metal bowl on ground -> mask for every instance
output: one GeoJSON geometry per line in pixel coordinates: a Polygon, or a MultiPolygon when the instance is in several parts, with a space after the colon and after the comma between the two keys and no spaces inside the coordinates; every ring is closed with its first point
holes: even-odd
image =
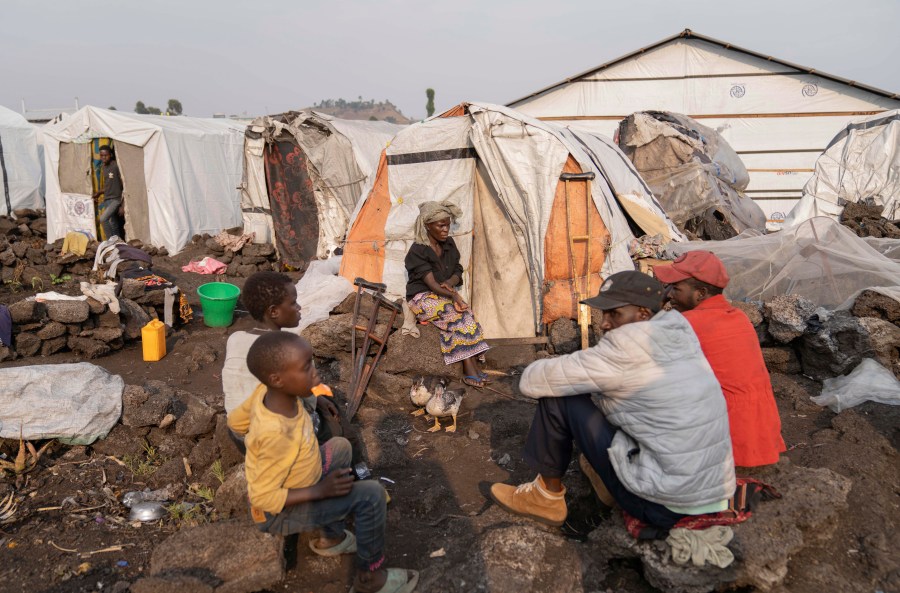
{"type": "Polygon", "coordinates": [[[166,509],[162,502],[154,501],[145,501],[132,505],[128,520],[145,522],[156,521],[163,518],[167,515],[166,509]]]}

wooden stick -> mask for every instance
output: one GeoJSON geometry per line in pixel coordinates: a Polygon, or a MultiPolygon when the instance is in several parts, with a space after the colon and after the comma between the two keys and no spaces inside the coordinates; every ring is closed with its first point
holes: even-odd
{"type": "Polygon", "coordinates": [[[105,548],[85,553],[82,555],[91,556],[95,554],[111,552],[116,552],[123,551],[125,547],[133,546],[133,543],[115,545],[105,548]]]}
{"type": "Polygon", "coordinates": [[[65,552],[72,553],[77,553],[78,551],[74,549],[69,549],[63,548],[57,545],[52,541],[47,542],[52,546],[58,550],[65,552]]]}

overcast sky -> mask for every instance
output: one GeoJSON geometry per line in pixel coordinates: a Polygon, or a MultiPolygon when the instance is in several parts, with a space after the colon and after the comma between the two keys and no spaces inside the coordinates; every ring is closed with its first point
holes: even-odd
{"type": "Polygon", "coordinates": [[[306,107],[324,98],[392,100],[409,118],[425,117],[425,88],[434,87],[438,111],[464,100],[506,103],[545,86],[689,28],[704,35],[893,92],[900,92],[900,34],[900,0],[752,0],[738,3],[730,0],[582,0],[456,0],[452,3],[423,0],[254,0],[243,2],[228,0],[105,0],[3,0],[0,12],[0,104],[18,111],[24,98],[29,109],[71,107],[78,96],[80,103],[132,111],[137,100],[164,108],[169,97],[182,100],[186,115],[209,117],[215,112],[256,115],[306,107]]]}

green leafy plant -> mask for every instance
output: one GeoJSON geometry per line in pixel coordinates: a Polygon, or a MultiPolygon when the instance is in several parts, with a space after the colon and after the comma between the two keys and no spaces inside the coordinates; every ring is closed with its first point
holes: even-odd
{"type": "Polygon", "coordinates": [[[208,502],[213,502],[215,497],[215,491],[210,487],[195,483],[190,486],[189,490],[194,494],[200,498],[208,502]]]}
{"type": "Polygon", "coordinates": [[[212,464],[211,469],[213,476],[218,480],[220,484],[224,483],[225,479],[225,472],[220,459],[218,459],[212,464]]]}
{"type": "Polygon", "coordinates": [[[178,524],[179,528],[197,525],[208,522],[207,512],[201,504],[179,503],[174,503],[165,507],[171,520],[178,524]]]}
{"type": "Polygon", "coordinates": [[[42,279],[37,276],[31,277],[31,285],[33,290],[38,290],[38,286],[42,290],[44,290],[44,284],[42,279]]]}
{"type": "Polygon", "coordinates": [[[51,284],[56,285],[63,284],[72,280],[72,276],[69,274],[62,274],[58,276],[50,273],[51,284]]]}
{"type": "Polygon", "coordinates": [[[23,286],[20,280],[4,280],[4,284],[8,286],[12,292],[17,292],[21,290],[23,286]]]}
{"type": "Polygon", "coordinates": [[[153,474],[164,461],[160,456],[155,448],[148,442],[145,439],[142,444],[142,454],[136,455],[124,455],[122,461],[135,476],[148,476],[153,474]]]}

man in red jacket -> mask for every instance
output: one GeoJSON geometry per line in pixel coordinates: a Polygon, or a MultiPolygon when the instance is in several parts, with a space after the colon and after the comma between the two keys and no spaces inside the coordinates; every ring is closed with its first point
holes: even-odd
{"type": "Polygon", "coordinates": [[[781,424],[768,372],[764,362],[757,335],[747,316],[740,310],[731,306],[722,294],[729,281],[728,273],[721,261],[711,252],[698,250],[688,252],[676,259],[672,265],[653,268],[656,278],[668,285],[667,295],[674,309],[682,313],[696,333],[702,349],[722,388],[727,404],[735,466],[752,467],[777,463],[780,453],[786,450],[781,434],[781,424]]]}

